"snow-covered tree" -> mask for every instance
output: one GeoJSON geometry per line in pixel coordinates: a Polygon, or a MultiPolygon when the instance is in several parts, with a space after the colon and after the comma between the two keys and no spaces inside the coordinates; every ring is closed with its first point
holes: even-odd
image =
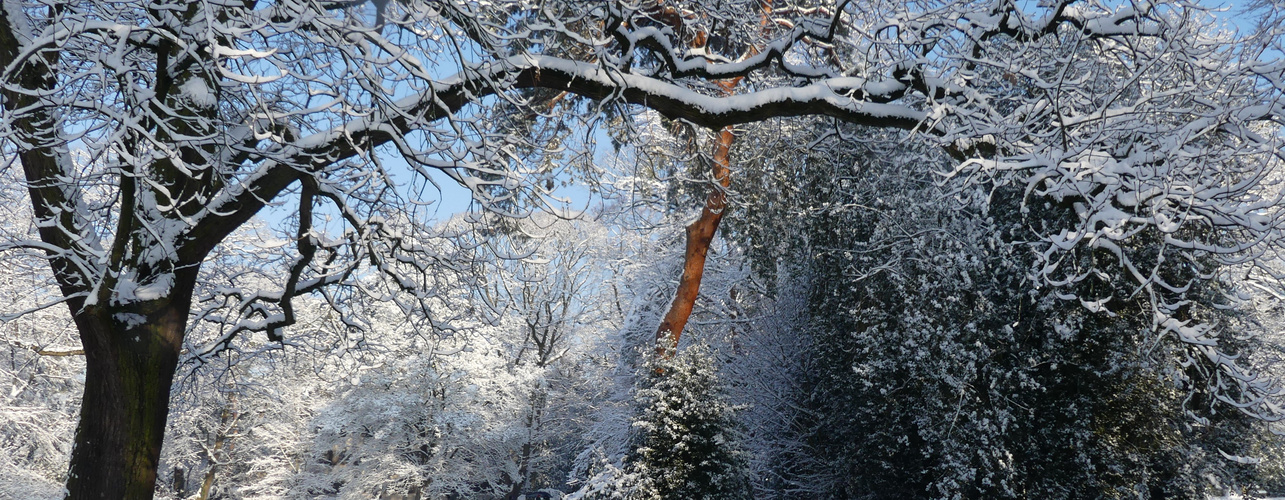
{"type": "Polygon", "coordinates": [[[9,0],[0,9],[0,153],[7,169],[21,167],[37,233],[8,235],[2,247],[14,258],[44,258],[55,286],[40,290],[38,308],[62,304],[74,319],[88,366],[83,404],[67,485],[71,496],[149,497],[153,491],[174,374],[180,362],[202,363],[245,345],[255,331],[284,346],[290,342],[297,297],[318,292],[356,333],[370,328],[359,304],[390,299],[425,329],[451,330],[435,290],[448,274],[470,277],[472,251],[436,241],[425,196],[440,172],[466,186],[490,210],[516,216],[544,203],[564,169],[588,170],[594,133],[574,134],[627,116],[630,105],[649,108],[670,119],[717,131],[712,223],[691,232],[702,264],[735,166],[731,126],[753,122],[798,123],[806,114],[895,131],[940,153],[925,168],[941,167],[960,184],[1009,186],[1025,195],[1015,210],[1057,203],[1072,214],[1038,230],[1032,283],[1061,290],[1091,308],[1118,306],[1091,284],[1105,274],[1130,280],[1151,336],[1180,344],[1217,399],[1263,417],[1270,411],[1271,388],[1229,354],[1230,346],[1188,305],[1217,299],[1193,293],[1185,280],[1208,281],[1212,270],[1240,264],[1247,278],[1278,287],[1261,263],[1277,259],[1281,221],[1275,169],[1281,160],[1278,132],[1285,67],[1262,48],[1279,47],[1279,30],[1244,37],[1212,31],[1205,8],[1185,1],[1132,5],[1067,0],[1047,3],[759,1],[622,2],[520,1],[173,3],[104,2],[58,3],[9,0]],[[261,252],[245,255],[246,268],[269,279],[239,279],[205,264],[230,237],[257,214],[278,212],[261,252]],[[188,331],[215,332],[209,337],[189,338],[188,331]]]}
{"type": "MultiPolygon", "coordinates": [[[[83,384],[84,361],[70,346],[75,346],[74,329],[64,311],[49,309],[23,317],[0,322],[0,336],[5,343],[0,349],[0,498],[60,498],[66,470],[66,460],[71,450],[76,415],[79,405],[78,395],[83,384]]],[[[31,298],[15,293],[28,287],[6,282],[0,284],[0,297],[10,305],[26,308],[35,306],[31,298]]]]}
{"type": "Polygon", "coordinates": [[[752,492],[744,453],[739,444],[740,430],[734,408],[727,402],[712,354],[708,346],[696,344],[671,357],[653,354],[646,356],[648,361],[642,368],[648,372],[641,377],[634,397],[640,411],[634,421],[633,447],[624,460],[622,468],[607,466],[578,492],[576,498],[622,498],[644,500],[673,498],[712,499],[751,498],[752,492]]]}
{"type": "MultiPolygon", "coordinates": [[[[1043,497],[1168,495],[1199,496],[1234,485],[1254,485],[1271,477],[1237,462],[1271,439],[1260,429],[1251,429],[1250,417],[1213,401],[1209,388],[1201,386],[1182,344],[1156,342],[1147,326],[1146,303],[1122,301],[1109,310],[1090,310],[1057,288],[1034,287],[1030,278],[1038,229],[1071,215],[1053,204],[1018,211],[1021,195],[1003,187],[967,193],[912,170],[906,159],[923,155],[911,145],[889,146],[852,130],[843,154],[818,148],[807,161],[792,161],[790,152],[774,163],[775,175],[826,176],[839,181],[794,191],[795,198],[745,208],[773,226],[734,225],[734,240],[776,246],[765,254],[809,268],[792,276],[811,276],[807,320],[795,321],[796,336],[807,342],[809,369],[802,372],[793,398],[805,410],[793,414],[798,446],[776,463],[777,494],[800,493],[824,497],[1043,497]],[[778,234],[798,235],[786,243],[773,238],[778,234]]],[[[1258,342],[1244,336],[1258,330],[1254,312],[1210,299],[1218,308],[1190,310],[1222,331],[1242,337],[1222,344],[1247,360],[1259,354],[1258,342]]],[[[1228,281],[1212,280],[1191,285],[1193,297],[1203,288],[1216,295],[1228,281]]],[[[746,188],[747,199],[766,195],[746,188]]]]}

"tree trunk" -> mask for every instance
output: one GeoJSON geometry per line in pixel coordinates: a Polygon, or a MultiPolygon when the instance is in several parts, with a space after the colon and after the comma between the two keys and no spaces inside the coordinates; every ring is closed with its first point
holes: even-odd
{"type": "MultiPolygon", "coordinates": [[[[519,458],[518,476],[504,500],[516,500],[530,483],[530,465],[532,456],[535,451],[535,438],[541,427],[543,411],[546,405],[548,395],[546,389],[537,389],[532,397],[531,411],[527,416],[525,424],[527,435],[527,441],[523,444],[519,458]]],[[[547,360],[547,356],[542,352],[540,363],[542,367],[547,360]]]]}
{"type": "MultiPolygon", "coordinates": [[[[657,355],[663,358],[671,358],[675,354],[682,333],[693,309],[697,298],[709,247],[721,221],[727,205],[726,192],[731,180],[730,159],[730,150],[735,138],[733,127],[727,126],[719,131],[712,163],[712,175],[717,184],[708,196],[699,218],[685,229],[687,238],[682,276],[672,304],[658,327],[655,338],[657,355]]],[[[743,77],[715,82],[724,95],[730,95],[743,77]]],[[[761,0],[759,5],[762,12],[761,26],[765,28],[769,25],[769,15],[772,9],[772,0],[761,0]]],[[[693,42],[693,47],[705,47],[708,41],[707,33],[699,30],[693,42]]],[[[672,27],[679,28],[684,21],[680,16],[668,21],[672,27]]],[[[757,47],[751,47],[747,54],[751,56],[759,52],[757,47]]]]}
{"type": "Polygon", "coordinates": [[[198,500],[206,500],[210,497],[210,493],[220,464],[219,457],[215,455],[226,447],[230,447],[227,442],[235,432],[241,414],[234,406],[236,402],[235,393],[231,393],[228,403],[224,404],[219,417],[219,424],[215,431],[213,446],[208,449],[207,456],[209,467],[204,476],[196,498],[198,500]]]}
{"type": "MultiPolygon", "coordinates": [[[[719,132],[717,144],[713,159],[712,172],[717,183],[708,196],[699,218],[686,228],[687,239],[683,272],[673,302],[656,331],[656,349],[659,356],[668,358],[673,356],[686,323],[690,316],[697,298],[709,247],[727,207],[726,190],[730,185],[730,149],[735,137],[731,127],[725,127],[719,132]]],[[[735,81],[728,84],[720,84],[727,90],[736,85],[735,81]]]]}
{"type": "Polygon", "coordinates": [[[67,484],[67,499],[150,499],[153,495],[168,410],[170,391],[187,320],[189,301],[170,298],[132,304],[116,308],[87,307],[74,316],[86,354],[87,372],[80,421],[77,428],[67,484]]]}
{"type": "Polygon", "coordinates": [[[187,485],[184,468],[179,467],[175,467],[173,473],[173,490],[177,498],[186,498],[186,483],[187,485]]]}

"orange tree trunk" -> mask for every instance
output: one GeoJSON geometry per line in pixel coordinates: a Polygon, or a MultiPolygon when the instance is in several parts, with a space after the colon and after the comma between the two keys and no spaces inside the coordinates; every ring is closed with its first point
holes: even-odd
{"type": "MultiPolygon", "coordinates": [[[[709,247],[726,211],[727,203],[726,189],[730,186],[730,149],[734,140],[733,127],[725,127],[719,132],[712,167],[714,178],[718,184],[711,191],[698,219],[685,228],[687,238],[683,271],[673,302],[656,331],[656,349],[659,356],[670,357],[674,354],[683,330],[690,316],[697,298],[709,247]]],[[[737,83],[733,81],[719,86],[729,89],[737,83]]]]}
{"type": "MultiPolygon", "coordinates": [[[[694,307],[698,295],[708,251],[727,208],[727,190],[730,186],[730,150],[735,138],[733,128],[729,126],[719,130],[711,168],[716,184],[711,191],[698,219],[686,228],[687,241],[685,250],[683,272],[673,301],[656,332],[656,351],[658,356],[669,358],[675,354],[682,333],[694,307]]],[[[762,11],[761,26],[767,28],[772,7],[772,0],[760,0],[760,7],[762,11]]],[[[738,78],[716,82],[725,95],[729,95],[742,78],[738,78]]],[[[704,46],[708,36],[703,32],[698,32],[694,40],[694,46],[704,46]]],[[[680,16],[670,23],[677,27],[683,22],[680,16]]],[[[750,48],[749,55],[757,53],[757,48],[750,48]]]]}

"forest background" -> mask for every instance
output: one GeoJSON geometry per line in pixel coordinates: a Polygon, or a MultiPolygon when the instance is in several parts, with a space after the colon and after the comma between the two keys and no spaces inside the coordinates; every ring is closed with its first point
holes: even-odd
{"type": "Polygon", "coordinates": [[[1285,228],[1283,4],[1263,1],[1238,7],[1235,27],[1218,10],[1193,2],[568,2],[52,2],[5,0],[0,15],[2,197],[0,303],[4,347],[0,378],[0,498],[504,498],[539,490],[573,498],[1197,498],[1223,494],[1285,493],[1285,450],[1280,441],[1285,228]],[[465,197],[468,210],[438,209],[465,197]]]}

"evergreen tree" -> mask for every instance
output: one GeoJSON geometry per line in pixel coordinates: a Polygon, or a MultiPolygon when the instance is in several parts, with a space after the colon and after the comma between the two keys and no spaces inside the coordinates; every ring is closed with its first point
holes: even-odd
{"type": "Polygon", "coordinates": [[[732,500],[750,497],[750,485],[747,477],[744,453],[738,447],[738,428],[734,408],[726,402],[710,348],[696,344],[671,359],[653,359],[648,365],[650,375],[645,378],[635,397],[642,411],[634,422],[637,445],[626,459],[624,480],[631,482],[629,498],[638,500],[651,499],[732,500]]]}
{"type": "MultiPolygon", "coordinates": [[[[1204,498],[1214,485],[1244,481],[1243,465],[1221,458],[1245,448],[1250,417],[1225,407],[1215,409],[1209,389],[1190,385],[1201,378],[1198,364],[1181,369],[1197,357],[1184,346],[1156,341],[1149,329],[1149,303],[1129,299],[1130,283],[1106,273],[1067,289],[1031,287],[1033,229],[1074,215],[1057,204],[1029,203],[1025,215],[1018,208],[1022,193],[1000,186],[976,197],[964,192],[950,198],[927,181],[917,186],[905,176],[878,175],[878,171],[896,166],[864,164],[873,177],[834,197],[875,201],[863,206],[830,202],[810,229],[816,277],[811,309],[819,364],[805,402],[816,416],[809,429],[813,483],[825,497],[843,498],[1204,498]],[[1096,310],[1067,297],[1104,297],[1096,310]],[[876,198],[862,189],[903,195],[876,198]]],[[[1230,307],[1219,310],[1189,306],[1185,313],[1227,331],[1243,330],[1247,320],[1230,307]]],[[[1111,269],[1110,255],[1103,250],[1072,254],[1084,268],[1111,269]]],[[[1187,293],[1217,295],[1218,280],[1198,281],[1191,276],[1165,276],[1172,281],[1193,283],[1187,293]]],[[[1130,251],[1147,256],[1148,234],[1140,233],[1130,251]]],[[[1227,343],[1246,353],[1253,345],[1227,343]]]]}
{"type": "MultiPolygon", "coordinates": [[[[1060,264],[1069,269],[1099,271],[1079,282],[1043,287],[1034,276],[1040,268],[1044,236],[1076,223],[1074,201],[1038,199],[1005,182],[962,189],[924,173],[926,165],[948,165],[942,154],[907,144],[889,148],[872,130],[848,129],[850,139],[801,151],[773,138],[773,132],[754,129],[750,142],[767,144],[742,195],[744,215],[733,219],[726,234],[745,247],[760,278],[788,262],[807,269],[793,274],[812,277],[808,286],[810,323],[798,325],[797,334],[808,338],[810,369],[803,377],[794,427],[800,447],[779,456],[771,476],[782,478],[772,497],[849,498],[1194,498],[1241,486],[1273,481],[1267,468],[1246,463],[1264,455],[1262,442],[1277,442],[1243,412],[1217,402],[1202,355],[1184,344],[1169,342],[1151,329],[1153,303],[1181,304],[1181,314],[1219,331],[1227,350],[1251,358],[1258,347],[1256,315],[1228,301],[1230,281],[1218,277],[1228,268],[1205,258],[1159,276],[1167,283],[1191,283],[1180,292],[1198,300],[1180,301],[1174,291],[1158,291],[1154,299],[1138,295],[1113,252],[1099,248],[1069,249],[1060,264]]],[[[1142,267],[1155,268],[1164,235],[1141,231],[1116,245],[1142,267]]]]}

